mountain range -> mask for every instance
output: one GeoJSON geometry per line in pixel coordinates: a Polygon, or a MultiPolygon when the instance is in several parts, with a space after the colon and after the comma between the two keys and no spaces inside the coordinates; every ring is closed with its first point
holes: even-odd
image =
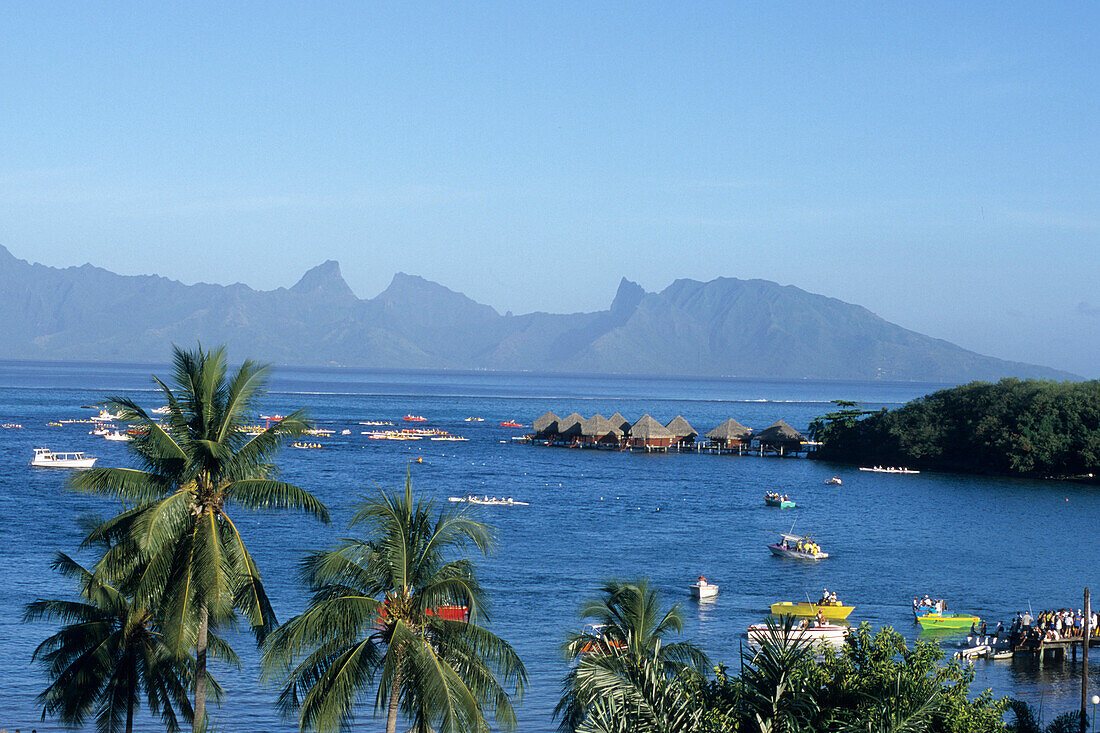
{"type": "Polygon", "coordinates": [[[330,260],[310,270],[292,287],[260,292],[245,285],[185,284],[158,276],[122,276],[94,266],[55,268],[20,260],[0,245],[0,287],[4,300],[4,316],[0,321],[0,358],[164,362],[171,344],[228,344],[233,356],[289,365],[715,376],[798,379],[803,378],[962,382],[1006,376],[1068,379],[1074,376],[1051,368],[990,358],[892,324],[862,307],[765,280],[716,279],[706,282],[683,279],[654,294],[623,278],[608,310],[588,313],[503,315],[437,283],[399,272],[379,296],[360,300],[342,278],[338,263],[330,260]]]}

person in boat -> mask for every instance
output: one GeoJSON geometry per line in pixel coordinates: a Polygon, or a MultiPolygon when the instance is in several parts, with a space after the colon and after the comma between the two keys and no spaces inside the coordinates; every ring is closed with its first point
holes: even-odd
{"type": "Polygon", "coordinates": [[[820,609],[815,616],[816,625],[819,627],[826,625],[826,620],[823,613],[820,609]]]}
{"type": "Polygon", "coordinates": [[[978,635],[978,629],[976,623],[977,622],[973,622],[970,631],[970,635],[974,636],[978,635]]]}
{"type": "Polygon", "coordinates": [[[827,588],[823,588],[823,592],[821,597],[817,605],[824,605],[828,603],[830,596],[829,592],[827,588]]]}
{"type": "Polygon", "coordinates": [[[700,587],[708,585],[708,582],[705,576],[701,575],[700,575],[698,579],[697,583],[700,587]]]}
{"type": "Polygon", "coordinates": [[[829,605],[840,605],[838,601],[835,591],[830,593],[829,600],[829,605]]]}

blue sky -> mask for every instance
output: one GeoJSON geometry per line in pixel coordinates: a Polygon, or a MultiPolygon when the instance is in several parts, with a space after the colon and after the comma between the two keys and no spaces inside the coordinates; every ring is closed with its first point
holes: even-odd
{"type": "Polygon", "coordinates": [[[0,30],[0,241],[19,257],[55,266],[91,263],[125,274],[156,273],[187,282],[243,282],[262,289],[292,285],[310,266],[335,258],[356,294],[372,298],[398,270],[421,275],[506,312],[606,309],[622,275],[658,291],[677,278],[765,278],[861,304],[889,320],[994,356],[1051,365],[1100,378],[1100,5],[1094,3],[751,4],[417,3],[284,3],[164,5],[12,3],[0,30]]]}

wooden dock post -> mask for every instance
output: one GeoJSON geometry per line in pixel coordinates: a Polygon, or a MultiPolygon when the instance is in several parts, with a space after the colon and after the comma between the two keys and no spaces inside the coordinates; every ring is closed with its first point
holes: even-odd
{"type": "Polygon", "coordinates": [[[1090,592],[1088,586],[1084,590],[1084,612],[1082,646],[1082,666],[1080,724],[1080,733],[1086,733],[1088,690],[1088,661],[1092,630],[1090,628],[1091,613],[1090,602],[1090,592]]]}

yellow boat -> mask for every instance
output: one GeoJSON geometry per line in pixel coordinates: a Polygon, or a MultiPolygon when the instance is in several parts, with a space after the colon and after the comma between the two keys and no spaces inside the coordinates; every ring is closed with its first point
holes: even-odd
{"type": "Polygon", "coordinates": [[[793,603],[789,602],[778,602],[772,604],[770,608],[772,615],[777,616],[815,617],[820,610],[825,619],[838,621],[845,620],[854,611],[854,606],[834,605],[822,605],[806,602],[793,603]]]}

